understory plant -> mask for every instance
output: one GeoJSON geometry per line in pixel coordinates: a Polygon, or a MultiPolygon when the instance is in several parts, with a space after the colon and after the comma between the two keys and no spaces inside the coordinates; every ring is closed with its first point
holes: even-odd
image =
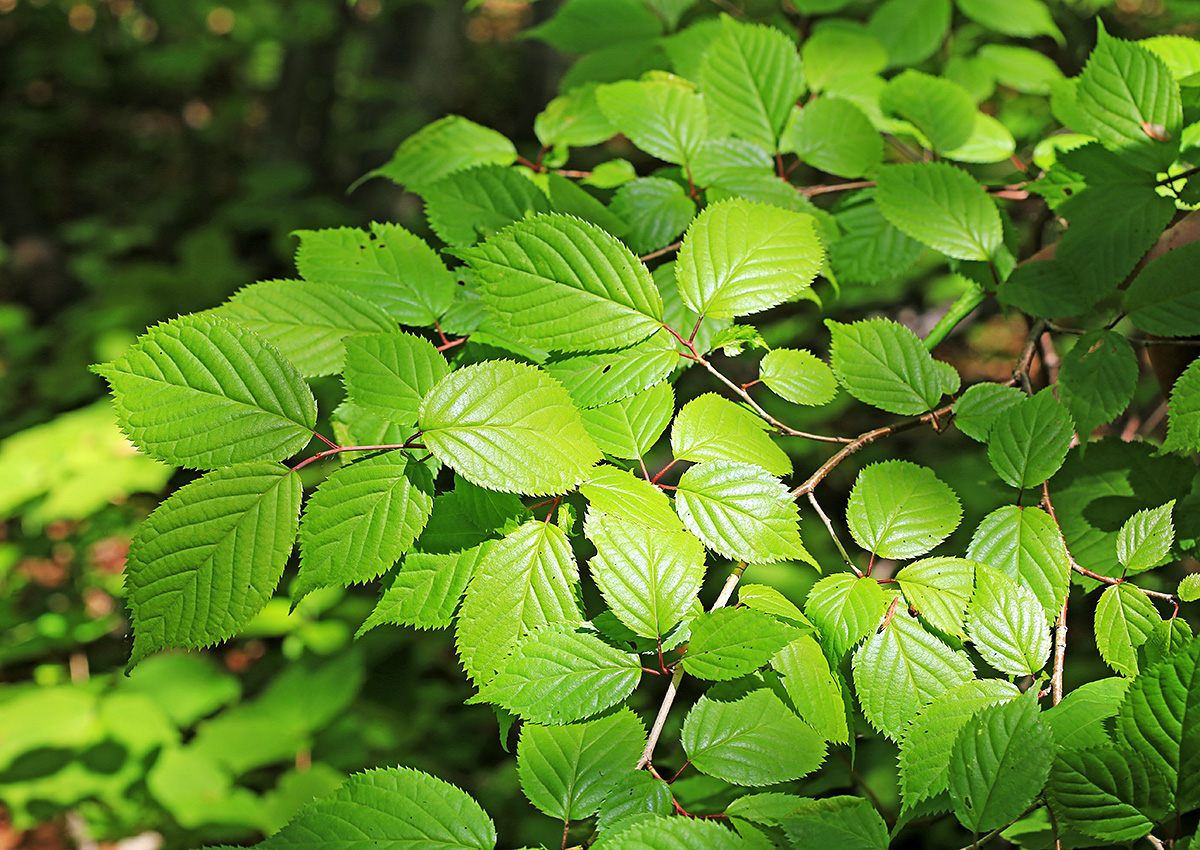
{"type": "MultiPolygon", "coordinates": [[[[136,532],[126,573],[134,665],[165,647],[203,648],[234,637],[273,596],[291,563],[293,603],[323,589],[379,582],[378,603],[360,628],[452,629],[469,710],[495,713],[528,802],[561,826],[562,848],[880,848],[942,829],[967,846],[1001,835],[1023,847],[1190,846],[1200,803],[1200,651],[1185,610],[1198,598],[1196,453],[1200,448],[1199,282],[1200,42],[1178,35],[1126,41],[1087,20],[1096,45],[1072,77],[1046,55],[1067,39],[1040,0],[808,0],[727,15],[678,0],[570,0],[531,34],[579,57],[534,125],[541,149],[525,157],[505,135],[449,115],[417,131],[377,172],[423,199],[430,239],[392,223],[298,232],[297,279],[252,283],[218,308],[158,324],[98,372],[109,381],[122,429],[145,454],[203,474],[168,498],[136,532]],[[898,811],[884,804],[854,766],[867,747],[894,766],[898,811]],[[1024,337],[989,374],[975,362],[996,319],[1024,337]],[[344,400],[320,411],[309,383],[340,376],[344,400]],[[901,306],[930,303],[933,320],[901,306]]],[[[464,791],[423,771],[396,766],[355,775],[260,846],[493,848],[498,838],[488,814],[464,791]]]]}

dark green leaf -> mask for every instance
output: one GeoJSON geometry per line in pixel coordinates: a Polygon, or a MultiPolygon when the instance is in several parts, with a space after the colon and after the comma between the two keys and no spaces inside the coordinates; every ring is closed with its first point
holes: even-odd
{"type": "Polygon", "coordinates": [[[942,43],[951,19],[951,0],[886,0],[872,12],[867,28],[885,46],[889,58],[888,65],[893,68],[917,64],[934,54],[942,43]]]}
{"type": "Polygon", "coordinates": [[[1151,830],[1153,823],[1143,812],[1150,807],[1152,791],[1164,791],[1161,776],[1133,751],[1106,745],[1086,750],[1064,749],[1059,751],[1053,764],[1047,789],[1047,796],[1057,817],[1072,828],[1108,843],[1125,843],[1143,837],[1151,830]]]}
{"type": "Polygon", "coordinates": [[[611,203],[612,212],[626,222],[630,228],[625,240],[632,250],[640,254],[645,254],[664,247],[682,234],[696,213],[696,204],[687,195],[683,186],[675,181],[659,177],[644,177],[623,184],[617,191],[611,203]]]}
{"type": "Polygon", "coordinates": [[[1176,381],[1170,395],[1167,438],[1163,441],[1162,452],[1189,452],[1200,451],[1200,360],[1194,360],[1176,381]]]}
{"type": "Polygon", "coordinates": [[[961,146],[971,137],[975,125],[976,107],[973,99],[965,89],[950,80],[932,76],[909,68],[892,79],[880,98],[881,107],[911,122],[930,142],[935,153],[943,154],[961,146]]]}
{"type": "Polygon", "coordinates": [[[1049,387],[1036,395],[999,413],[988,437],[988,456],[992,466],[1006,483],[1023,490],[1038,486],[1052,476],[1063,465],[1075,429],[1068,412],[1054,397],[1049,387]]]}
{"type": "Polygon", "coordinates": [[[1064,356],[1059,375],[1060,394],[1071,415],[1083,440],[1097,427],[1110,421],[1126,410],[1133,396],[1139,370],[1136,353],[1123,335],[1113,331],[1101,329],[1088,332],[1079,338],[1074,347],[1064,356]]]}
{"type": "Polygon", "coordinates": [[[886,850],[889,841],[887,825],[869,800],[852,796],[837,796],[804,801],[780,823],[794,847],[835,847],[839,850],[886,850]]]}
{"type": "Polygon", "coordinates": [[[994,383],[984,383],[971,386],[960,397],[954,406],[954,424],[966,435],[979,442],[986,442],[998,413],[1021,402],[1025,397],[1018,388],[994,383]]]}
{"type": "Polygon", "coordinates": [[[1129,286],[1124,299],[1123,308],[1134,325],[1148,333],[1171,337],[1196,335],[1200,330],[1200,287],[1194,273],[1200,258],[1200,243],[1193,242],[1179,246],[1148,263],[1129,286]]]}
{"type": "Polygon", "coordinates": [[[652,38],[661,35],[662,29],[658,18],[641,3],[631,0],[569,0],[559,8],[551,19],[525,32],[524,36],[540,38],[565,53],[582,54],[618,44],[652,38]]]}
{"type": "Polygon", "coordinates": [[[956,0],[958,6],[965,15],[990,30],[1007,35],[1023,38],[1031,38],[1041,35],[1050,35],[1063,44],[1063,36],[1042,0],[956,0]]]}

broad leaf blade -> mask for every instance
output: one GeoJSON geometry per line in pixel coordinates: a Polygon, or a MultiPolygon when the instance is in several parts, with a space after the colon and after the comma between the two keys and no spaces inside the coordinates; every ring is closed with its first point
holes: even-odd
{"type": "Polygon", "coordinates": [[[806,105],[786,133],[782,145],[797,154],[808,164],[827,173],[848,178],[860,177],[874,172],[881,162],[883,155],[883,142],[878,132],[867,116],[849,100],[833,97],[822,97],[806,105]]]}
{"type": "Polygon", "coordinates": [[[951,21],[951,0],[886,0],[872,12],[868,25],[869,30],[887,49],[889,67],[901,67],[917,64],[933,55],[942,43],[951,21]]]}
{"type": "Polygon", "coordinates": [[[638,81],[627,80],[598,87],[596,91],[597,103],[607,119],[640,149],[667,162],[686,166],[694,157],[708,133],[708,117],[705,104],[690,84],[680,78],[672,78],[638,81]]]}
{"type": "Polygon", "coordinates": [[[1159,566],[1168,560],[1174,537],[1174,528],[1171,516],[1176,500],[1172,500],[1161,507],[1139,511],[1122,525],[1117,538],[1117,558],[1127,572],[1137,573],[1159,566]]]}
{"type": "Polygon", "coordinates": [[[672,425],[671,444],[675,459],[697,462],[712,460],[724,460],[755,464],[776,476],[788,475],[792,470],[791,461],[766,432],[768,425],[754,413],[714,393],[706,393],[690,401],[679,411],[672,425]]]}
{"type": "Polygon", "coordinates": [[[766,614],[747,608],[722,608],[698,616],[692,620],[688,650],[682,661],[685,671],[700,678],[710,680],[728,680],[746,675],[763,666],[798,633],[795,629],[783,624],[766,614]]]}
{"type": "Polygon", "coordinates": [[[629,232],[623,237],[631,249],[640,254],[650,253],[666,246],[682,233],[696,213],[696,203],[687,196],[684,186],[675,181],[660,177],[643,177],[624,184],[616,191],[610,206],[611,212],[629,225],[629,232]]]}
{"type": "Polygon", "coordinates": [[[972,642],[985,660],[997,670],[1014,675],[1035,675],[1047,664],[1050,648],[1050,634],[1043,607],[1031,591],[998,571],[983,567],[976,571],[976,585],[966,625],[972,642]]]}
{"type": "Polygon", "coordinates": [[[890,80],[880,99],[880,106],[910,122],[931,142],[935,154],[944,154],[966,143],[973,132],[977,112],[973,98],[964,88],[949,80],[929,75],[909,68],[890,80]]]}
{"type": "Polygon", "coordinates": [[[848,743],[849,739],[845,706],[840,678],[834,674],[820,646],[812,636],[803,635],[794,639],[774,655],[770,664],[780,675],[789,698],[798,715],[830,743],[848,743]]]}
{"type": "Polygon", "coordinates": [[[549,199],[536,185],[513,168],[501,165],[482,165],[455,172],[436,182],[413,187],[425,202],[425,210],[430,226],[442,241],[453,247],[468,247],[532,213],[550,213],[549,199]]]}
{"type": "Polygon", "coordinates": [[[847,507],[847,518],[851,533],[858,544],[868,551],[884,557],[902,559],[920,556],[930,551],[956,528],[961,518],[961,506],[955,493],[929,469],[906,461],[893,460],[871,465],[863,469],[856,480],[847,507]]]}
{"type": "Polygon", "coordinates": [[[890,223],[913,238],[950,257],[966,260],[989,261],[1002,248],[1002,228],[996,205],[980,184],[965,172],[949,164],[932,162],[881,167],[877,180],[876,197],[879,209],[890,223]]]}
{"type": "Polygon", "coordinates": [[[385,334],[363,335],[346,339],[346,362],[344,379],[349,400],[359,407],[403,426],[416,425],[420,401],[450,371],[445,358],[428,340],[403,332],[385,334]]]}
{"type": "Polygon", "coordinates": [[[618,351],[568,357],[545,364],[543,369],[566,387],[579,408],[591,408],[616,402],[636,395],[662,382],[679,363],[674,343],[664,330],[637,344],[618,351]]]}
{"type": "Polygon", "coordinates": [[[480,544],[470,549],[456,553],[411,553],[404,558],[400,568],[370,615],[359,629],[357,636],[381,624],[405,625],[423,629],[446,628],[452,624],[454,612],[467,586],[489,549],[488,544],[480,544]]]}
{"type": "Polygon", "coordinates": [[[988,457],[994,469],[1006,483],[1023,490],[1038,486],[1057,472],[1064,462],[1074,431],[1074,425],[1068,412],[1054,397],[1048,388],[1000,413],[988,437],[988,457]]]}
{"type": "Polygon", "coordinates": [[[944,395],[957,392],[960,382],[957,372],[948,364],[934,360],[926,348],[911,330],[893,321],[881,318],[846,324],[825,320],[831,334],[831,366],[840,383],[856,398],[865,403],[889,412],[904,415],[917,415],[933,409],[944,395]]]}
{"type": "Polygon", "coordinates": [[[1136,676],[1138,672],[1137,648],[1150,638],[1161,619],[1153,605],[1138,588],[1122,583],[1109,586],[1101,596],[1096,608],[1094,624],[1096,643],[1102,657],[1113,670],[1126,676],[1136,676]]]}
{"type": "Polygon", "coordinates": [[[882,817],[869,800],[853,796],[839,796],[805,801],[779,822],[794,847],[836,847],[840,850],[886,850],[889,844],[888,829],[882,817]]]}
{"type": "Polygon", "coordinates": [[[214,468],[247,461],[282,460],[301,450],[310,441],[316,421],[316,402],[297,369],[259,335],[223,319],[198,315],[184,316],[150,329],[138,342],[113,362],[92,368],[110,383],[121,428],[144,452],[166,462],[198,469],[214,468]]]}
{"type": "Polygon", "coordinates": [[[171,646],[190,648],[206,647],[231,637],[244,627],[272,595],[290,555],[297,528],[302,490],[299,477],[277,463],[258,462],[236,465],[213,471],[175,492],[141,525],[131,542],[126,578],[135,636],[131,665],[151,652],[171,646]]]}
{"type": "Polygon", "coordinates": [[[781,348],[769,351],[760,362],[760,379],[777,395],[796,404],[813,405],[822,405],[832,400],[837,391],[837,382],[829,366],[809,351],[781,348]]]}
{"type": "Polygon", "coordinates": [[[683,532],[684,527],[663,491],[645,479],[636,477],[633,473],[603,464],[594,469],[588,481],[580,488],[580,492],[588,499],[592,509],[612,516],[616,520],[622,521],[627,520],[647,528],[683,532]]]}
{"type": "Polygon", "coordinates": [[[963,622],[967,606],[971,599],[976,564],[966,559],[947,557],[936,557],[921,560],[903,567],[895,576],[906,599],[916,610],[923,620],[944,633],[964,638],[963,622]]]}
{"type": "Polygon", "coordinates": [[[428,393],[421,405],[419,422],[425,443],[434,456],[474,483],[499,491],[541,495],[565,493],[587,478],[589,468],[601,459],[600,453],[583,427],[578,411],[566,391],[556,381],[534,367],[509,361],[487,361],[457,370],[446,376],[428,393]]]}
{"type": "Polygon", "coordinates": [[[1048,620],[1056,619],[1066,597],[1070,579],[1070,563],[1062,535],[1053,519],[1041,509],[1004,506],[992,512],[980,524],[972,537],[967,554],[973,560],[990,565],[1032,591],[1039,601],[1048,620]]]}
{"type": "Polygon", "coordinates": [[[1018,388],[991,383],[983,383],[971,386],[959,397],[954,408],[954,424],[966,435],[976,441],[985,442],[995,422],[996,414],[1022,401],[1026,397],[1018,388]]]}
{"type": "Polygon", "coordinates": [[[1130,285],[1125,295],[1123,308],[1135,326],[1148,333],[1171,337],[1194,335],[1200,326],[1200,289],[1194,271],[1200,259],[1200,243],[1193,242],[1179,246],[1148,263],[1130,285]]]}
{"type": "Polygon", "coordinates": [[[1065,355],[1060,369],[1058,386],[1063,401],[1075,422],[1082,441],[1098,427],[1109,422],[1126,410],[1133,397],[1139,370],[1137,357],[1124,335],[1113,331],[1103,329],[1089,332],[1080,337],[1073,348],[1065,355]]]}
{"type": "Polygon", "coordinates": [[[1162,452],[1188,452],[1200,450],[1200,360],[1195,360],[1185,370],[1175,382],[1170,395],[1167,438],[1163,441],[1162,452]]]}
{"type": "Polygon", "coordinates": [[[670,421],[674,411],[674,394],[670,383],[661,383],[630,397],[608,404],[582,410],[581,415],[585,429],[603,452],[614,457],[635,460],[645,455],[657,441],[670,421]]]}
{"type": "Polygon", "coordinates": [[[1143,837],[1152,829],[1154,823],[1142,812],[1147,806],[1150,789],[1163,780],[1135,752],[1106,745],[1083,750],[1060,749],[1053,763],[1047,788],[1047,797],[1057,817],[1070,827],[1107,843],[1124,843],[1143,837]]]}
{"type": "Polygon", "coordinates": [[[810,591],[805,603],[805,612],[822,635],[822,643],[831,658],[840,660],[845,651],[856,644],[878,626],[889,604],[889,599],[876,580],[846,572],[827,576],[816,583],[810,591]]]}

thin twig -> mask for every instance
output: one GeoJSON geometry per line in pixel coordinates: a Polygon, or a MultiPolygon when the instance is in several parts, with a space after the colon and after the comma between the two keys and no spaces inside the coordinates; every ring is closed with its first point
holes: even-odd
{"type": "Polygon", "coordinates": [[[861,188],[868,188],[876,185],[875,181],[856,181],[839,184],[806,186],[799,189],[800,193],[806,197],[811,197],[822,194],[845,191],[861,188]]]}
{"type": "Polygon", "coordinates": [[[827,442],[848,443],[852,441],[848,438],[821,435],[800,431],[789,427],[768,413],[758,404],[754,400],[747,391],[729,379],[719,371],[707,360],[699,357],[699,362],[711,373],[737,394],[765,420],[773,426],[788,435],[819,441],[827,442]]]}
{"type": "Polygon", "coordinates": [[[638,257],[640,261],[644,262],[678,250],[683,245],[680,240],[665,247],[638,257]]]}
{"type": "Polygon", "coordinates": [[[816,499],[814,492],[810,490],[807,494],[809,500],[823,521],[829,533],[845,562],[856,575],[862,577],[862,573],[856,565],[851,560],[836,533],[829,518],[822,509],[816,499]]]}
{"type": "Polygon", "coordinates": [[[1051,683],[1052,704],[1057,705],[1061,702],[1063,695],[1063,676],[1065,664],[1066,638],[1068,629],[1066,616],[1067,612],[1068,601],[1065,597],[1055,628],[1055,655],[1054,668],[1051,683]]]}

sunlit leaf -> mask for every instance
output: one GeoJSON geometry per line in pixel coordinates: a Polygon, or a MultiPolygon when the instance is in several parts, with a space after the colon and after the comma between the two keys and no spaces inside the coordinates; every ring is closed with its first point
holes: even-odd
{"type": "Polygon", "coordinates": [[[790,459],[772,440],[766,432],[767,426],[756,414],[714,393],[705,393],[688,402],[677,414],[672,425],[671,436],[672,451],[676,459],[697,462],[712,460],[724,460],[755,464],[776,476],[788,475],[792,469],[790,459]]]}
{"type": "Polygon", "coordinates": [[[936,407],[944,394],[954,394],[960,385],[959,376],[952,366],[934,359],[911,330],[898,323],[885,319],[873,319],[847,324],[825,320],[832,336],[830,366],[840,382],[856,399],[889,412],[904,415],[921,414],[936,407]]]}
{"type": "Polygon", "coordinates": [[[1055,398],[1049,388],[997,414],[995,424],[988,436],[988,456],[992,466],[1005,482],[1020,489],[1036,487],[1053,475],[1063,465],[1074,431],[1074,425],[1068,412],[1055,398]]]}
{"type": "Polygon", "coordinates": [[[1106,663],[1117,672],[1130,677],[1138,675],[1137,648],[1148,640],[1161,619],[1153,605],[1140,590],[1130,585],[1122,583],[1109,586],[1101,596],[1096,608],[1094,623],[1096,644],[1106,663]]]}
{"type": "Polygon", "coordinates": [[[1035,675],[1047,664],[1050,648],[1050,635],[1043,607],[1031,590],[996,570],[981,566],[976,572],[976,585],[967,620],[967,630],[975,647],[986,661],[997,670],[1014,675],[1035,675]]]}
{"type": "Polygon", "coordinates": [[[976,180],[964,171],[945,163],[928,162],[881,167],[878,175],[876,197],[880,210],[890,223],[913,238],[950,257],[966,260],[990,260],[1002,247],[1001,221],[995,204],[976,180]]]}
{"type": "Polygon", "coordinates": [[[955,493],[929,469],[906,461],[893,460],[874,464],[863,469],[856,480],[847,507],[847,521],[856,542],[870,552],[887,558],[913,558],[929,552],[956,528],[961,518],[961,507],[955,493]]]}
{"type": "Polygon", "coordinates": [[[764,665],[797,634],[796,630],[759,611],[741,607],[723,608],[697,616],[692,621],[688,650],[682,662],[687,672],[700,678],[711,680],[727,680],[741,677],[764,665]]]}

